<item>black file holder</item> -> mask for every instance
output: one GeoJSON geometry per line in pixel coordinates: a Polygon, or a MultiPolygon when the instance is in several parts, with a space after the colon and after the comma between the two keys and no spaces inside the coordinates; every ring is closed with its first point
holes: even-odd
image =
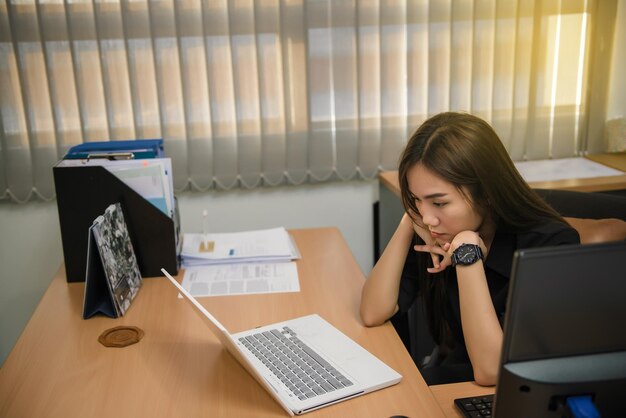
{"type": "Polygon", "coordinates": [[[123,210],[131,240],[142,277],[162,276],[160,269],[164,268],[172,274],[177,274],[179,267],[179,242],[180,230],[177,205],[175,205],[173,218],[169,217],[102,166],[69,166],[65,167],[55,166],[53,169],[67,282],[85,282],[86,272],[87,249],[89,229],[95,218],[102,214],[111,203],[120,202],[123,210]]]}

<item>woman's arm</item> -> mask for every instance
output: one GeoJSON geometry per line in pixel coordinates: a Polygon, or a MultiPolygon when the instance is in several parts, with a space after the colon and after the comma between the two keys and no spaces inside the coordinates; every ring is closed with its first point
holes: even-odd
{"type": "MultiPolygon", "coordinates": [[[[465,342],[472,366],[475,380],[478,384],[486,386],[495,385],[499,366],[503,333],[497,317],[489,291],[483,261],[481,260],[471,265],[456,265],[456,269],[459,294],[461,320],[465,342]]],[[[456,236],[452,242],[450,250],[451,252],[463,243],[478,244],[483,248],[483,253],[486,253],[486,247],[476,232],[464,231],[456,236]]]]}
{"type": "Polygon", "coordinates": [[[413,222],[408,215],[404,214],[396,230],[378,261],[372,270],[366,281],[362,291],[360,314],[365,326],[375,326],[383,323],[394,315],[398,310],[398,296],[401,276],[407,253],[415,233],[413,222]]]}

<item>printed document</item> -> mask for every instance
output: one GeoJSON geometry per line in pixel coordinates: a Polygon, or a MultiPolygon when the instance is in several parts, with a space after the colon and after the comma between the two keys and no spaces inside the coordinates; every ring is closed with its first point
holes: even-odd
{"type": "Polygon", "coordinates": [[[183,243],[181,255],[183,259],[183,266],[188,267],[200,265],[251,262],[266,262],[289,261],[300,257],[296,247],[285,228],[281,227],[269,229],[229,233],[214,233],[210,234],[186,233],[183,237],[183,243]]]}
{"type": "Polygon", "coordinates": [[[597,177],[622,175],[623,172],[603,165],[599,163],[580,157],[569,158],[515,162],[516,167],[524,179],[528,182],[550,181],[568,179],[573,177],[580,178],[593,178],[597,177]]]}
{"type": "Polygon", "coordinates": [[[284,262],[280,263],[245,263],[210,265],[186,268],[183,277],[182,286],[195,297],[271,293],[297,292],[300,290],[296,264],[295,262],[284,262]]]}

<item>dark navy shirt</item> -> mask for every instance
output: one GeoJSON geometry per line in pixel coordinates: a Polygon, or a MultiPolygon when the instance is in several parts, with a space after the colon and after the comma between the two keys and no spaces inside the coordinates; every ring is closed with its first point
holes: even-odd
{"type": "MultiPolygon", "coordinates": [[[[484,263],[486,277],[491,298],[501,326],[503,325],[512,264],[513,255],[516,250],[521,249],[579,243],[580,241],[577,231],[566,224],[557,221],[522,231],[514,231],[499,225],[487,257],[484,263]]],[[[432,280],[439,280],[443,278],[446,282],[446,305],[444,311],[444,317],[450,329],[454,343],[454,358],[461,361],[470,361],[466,351],[461,322],[459,294],[455,267],[448,267],[445,272],[432,280]]],[[[417,275],[418,269],[426,269],[426,266],[419,266],[419,254],[411,246],[406,259],[401,279],[398,301],[400,315],[406,313],[417,298],[419,290],[417,275]]]]}

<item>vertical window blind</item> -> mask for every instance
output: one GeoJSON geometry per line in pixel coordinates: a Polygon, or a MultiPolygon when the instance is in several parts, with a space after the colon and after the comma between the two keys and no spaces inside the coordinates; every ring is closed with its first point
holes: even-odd
{"type": "Polygon", "coordinates": [[[609,87],[602,77],[607,75],[616,1],[590,0],[168,0],[7,0],[0,6],[0,198],[23,202],[35,195],[42,199],[55,198],[51,168],[71,146],[88,141],[164,137],[166,154],[173,159],[175,186],[178,190],[243,187],[376,177],[379,170],[396,169],[399,154],[411,132],[430,115],[449,110],[470,112],[492,123],[514,160],[571,157],[597,145],[604,121],[602,107],[609,87]]]}

